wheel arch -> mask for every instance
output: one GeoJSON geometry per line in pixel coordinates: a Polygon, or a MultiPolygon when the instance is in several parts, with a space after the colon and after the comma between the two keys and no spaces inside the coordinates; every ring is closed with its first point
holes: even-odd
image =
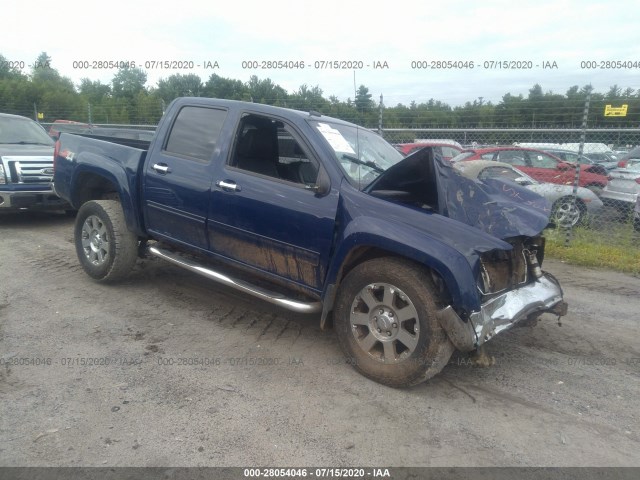
{"type": "Polygon", "coordinates": [[[439,294],[432,288],[430,272],[421,265],[407,259],[394,256],[380,258],[358,263],[344,279],[342,287],[336,298],[336,333],[343,352],[359,372],[375,381],[394,387],[407,387],[421,382],[439,373],[446,365],[455,347],[438,321],[439,303],[436,298],[439,294]]]}
{"type": "Polygon", "coordinates": [[[104,168],[96,169],[88,164],[79,164],[75,170],[71,183],[74,187],[70,196],[70,202],[77,210],[85,203],[91,200],[116,200],[120,202],[124,213],[126,224],[128,229],[142,237],[146,234],[141,227],[141,223],[137,213],[135,203],[126,173],[123,169],[115,167],[110,163],[104,168]]]}
{"type": "MultiPolygon", "coordinates": [[[[466,258],[459,252],[435,239],[418,248],[412,245],[410,241],[403,243],[393,241],[388,238],[369,234],[367,239],[358,238],[360,243],[353,243],[347,239],[341,243],[342,248],[334,255],[334,261],[329,271],[323,294],[323,309],[321,319],[321,329],[329,329],[333,309],[336,296],[341,283],[351,270],[363,262],[382,257],[394,257],[408,260],[430,271],[442,294],[447,297],[447,301],[456,306],[456,310],[463,316],[479,308],[479,301],[474,274],[471,266],[466,258]],[[442,259],[446,259],[446,263],[442,259]]],[[[362,233],[357,237],[363,237],[362,233]]]]}

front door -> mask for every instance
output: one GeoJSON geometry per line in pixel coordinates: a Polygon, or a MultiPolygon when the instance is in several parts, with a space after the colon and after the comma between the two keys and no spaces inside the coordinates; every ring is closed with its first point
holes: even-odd
{"type": "Polygon", "coordinates": [[[338,198],[337,187],[319,195],[314,189],[318,175],[326,175],[317,157],[294,128],[280,119],[246,114],[240,121],[229,162],[222,162],[216,172],[211,196],[208,227],[211,250],[217,254],[316,291],[321,291],[333,240],[338,198]]]}

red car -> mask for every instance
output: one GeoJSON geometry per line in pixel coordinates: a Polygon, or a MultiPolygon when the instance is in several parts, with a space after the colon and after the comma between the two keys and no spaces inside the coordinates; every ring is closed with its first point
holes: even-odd
{"type": "MultiPolygon", "coordinates": [[[[452,161],[490,160],[504,162],[513,166],[539,181],[567,185],[573,185],[575,174],[575,164],[564,161],[557,157],[539,150],[516,147],[494,147],[478,149],[465,150],[452,161]]],[[[596,172],[598,168],[594,169],[595,165],[580,164],[579,186],[589,188],[597,193],[607,185],[608,181],[606,176],[596,172]]]]}
{"type": "Polygon", "coordinates": [[[443,159],[451,161],[451,159],[461,153],[463,149],[455,145],[446,143],[434,142],[421,142],[417,143],[413,143],[395,144],[396,149],[405,155],[409,155],[422,148],[427,147],[436,147],[437,153],[440,153],[443,159]]]}

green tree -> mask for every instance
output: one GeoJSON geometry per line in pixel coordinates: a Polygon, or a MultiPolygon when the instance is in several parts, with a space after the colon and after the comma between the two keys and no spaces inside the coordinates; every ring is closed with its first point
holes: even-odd
{"type": "Polygon", "coordinates": [[[373,97],[369,92],[368,88],[363,85],[360,85],[356,93],[355,99],[355,103],[357,110],[361,112],[365,112],[369,111],[375,107],[375,104],[371,98],[373,97]]]}
{"type": "Polygon", "coordinates": [[[202,81],[198,75],[194,74],[188,74],[184,75],[180,74],[175,74],[165,79],[158,80],[157,89],[155,93],[167,103],[171,102],[175,98],[186,96],[191,97],[198,97],[203,95],[205,91],[202,81]]]}
{"type": "Polygon", "coordinates": [[[258,103],[282,106],[284,105],[288,97],[287,91],[278,85],[274,84],[272,80],[268,78],[263,80],[262,81],[255,75],[250,77],[249,81],[247,83],[248,92],[253,102],[258,103]]]}
{"type": "Polygon", "coordinates": [[[0,54],[0,80],[16,78],[25,77],[22,73],[16,66],[11,64],[7,58],[0,54]]]}
{"type": "Polygon", "coordinates": [[[305,84],[304,84],[299,87],[299,89],[289,96],[287,103],[289,107],[305,111],[312,110],[323,112],[328,108],[329,102],[322,96],[323,92],[321,88],[317,85],[310,88],[305,84]]]}
{"type": "Polygon", "coordinates": [[[526,108],[526,104],[522,95],[514,96],[508,92],[502,97],[502,101],[496,106],[496,116],[497,126],[502,127],[513,127],[524,126],[525,118],[524,112],[526,108]]]}
{"type": "Polygon", "coordinates": [[[136,97],[138,93],[145,90],[145,86],[147,79],[147,74],[142,70],[138,68],[121,68],[114,76],[112,80],[112,91],[115,98],[125,98],[131,100],[136,97]]]}
{"type": "Polygon", "coordinates": [[[81,96],[88,102],[92,104],[98,104],[106,100],[111,94],[111,86],[108,84],[103,84],[99,81],[93,81],[87,78],[83,78],[80,82],[78,89],[81,96]]]}
{"type": "Polygon", "coordinates": [[[239,80],[221,77],[216,74],[212,74],[204,86],[204,96],[214,98],[238,100],[250,100],[249,90],[245,84],[239,80]]]}
{"type": "Polygon", "coordinates": [[[46,52],[42,52],[33,63],[31,75],[31,100],[39,112],[44,114],[44,121],[51,121],[57,119],[86,120],[86,112],[71,79],[64,77],[54,68],[52,59],[46,52]]]}

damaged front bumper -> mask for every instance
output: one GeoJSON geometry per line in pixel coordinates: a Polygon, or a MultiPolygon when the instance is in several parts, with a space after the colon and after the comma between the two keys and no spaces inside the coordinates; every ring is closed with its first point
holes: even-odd
{"type": "Polygon", "coordinates": [[[476,349],[496,335],[510,328],[519,322],[532,316],[547,312],[562,316],[567,313],[567,304],[563,300],[563,292],[557,280],[551,274],[544,272],[542,276],[531,283],[493,298],[482,305],[480,311],[472,313],[468,321],[464,322],[450,305],[438,312],[438,320],[456,348],[461,351],[471,351],[476,349]]]}

